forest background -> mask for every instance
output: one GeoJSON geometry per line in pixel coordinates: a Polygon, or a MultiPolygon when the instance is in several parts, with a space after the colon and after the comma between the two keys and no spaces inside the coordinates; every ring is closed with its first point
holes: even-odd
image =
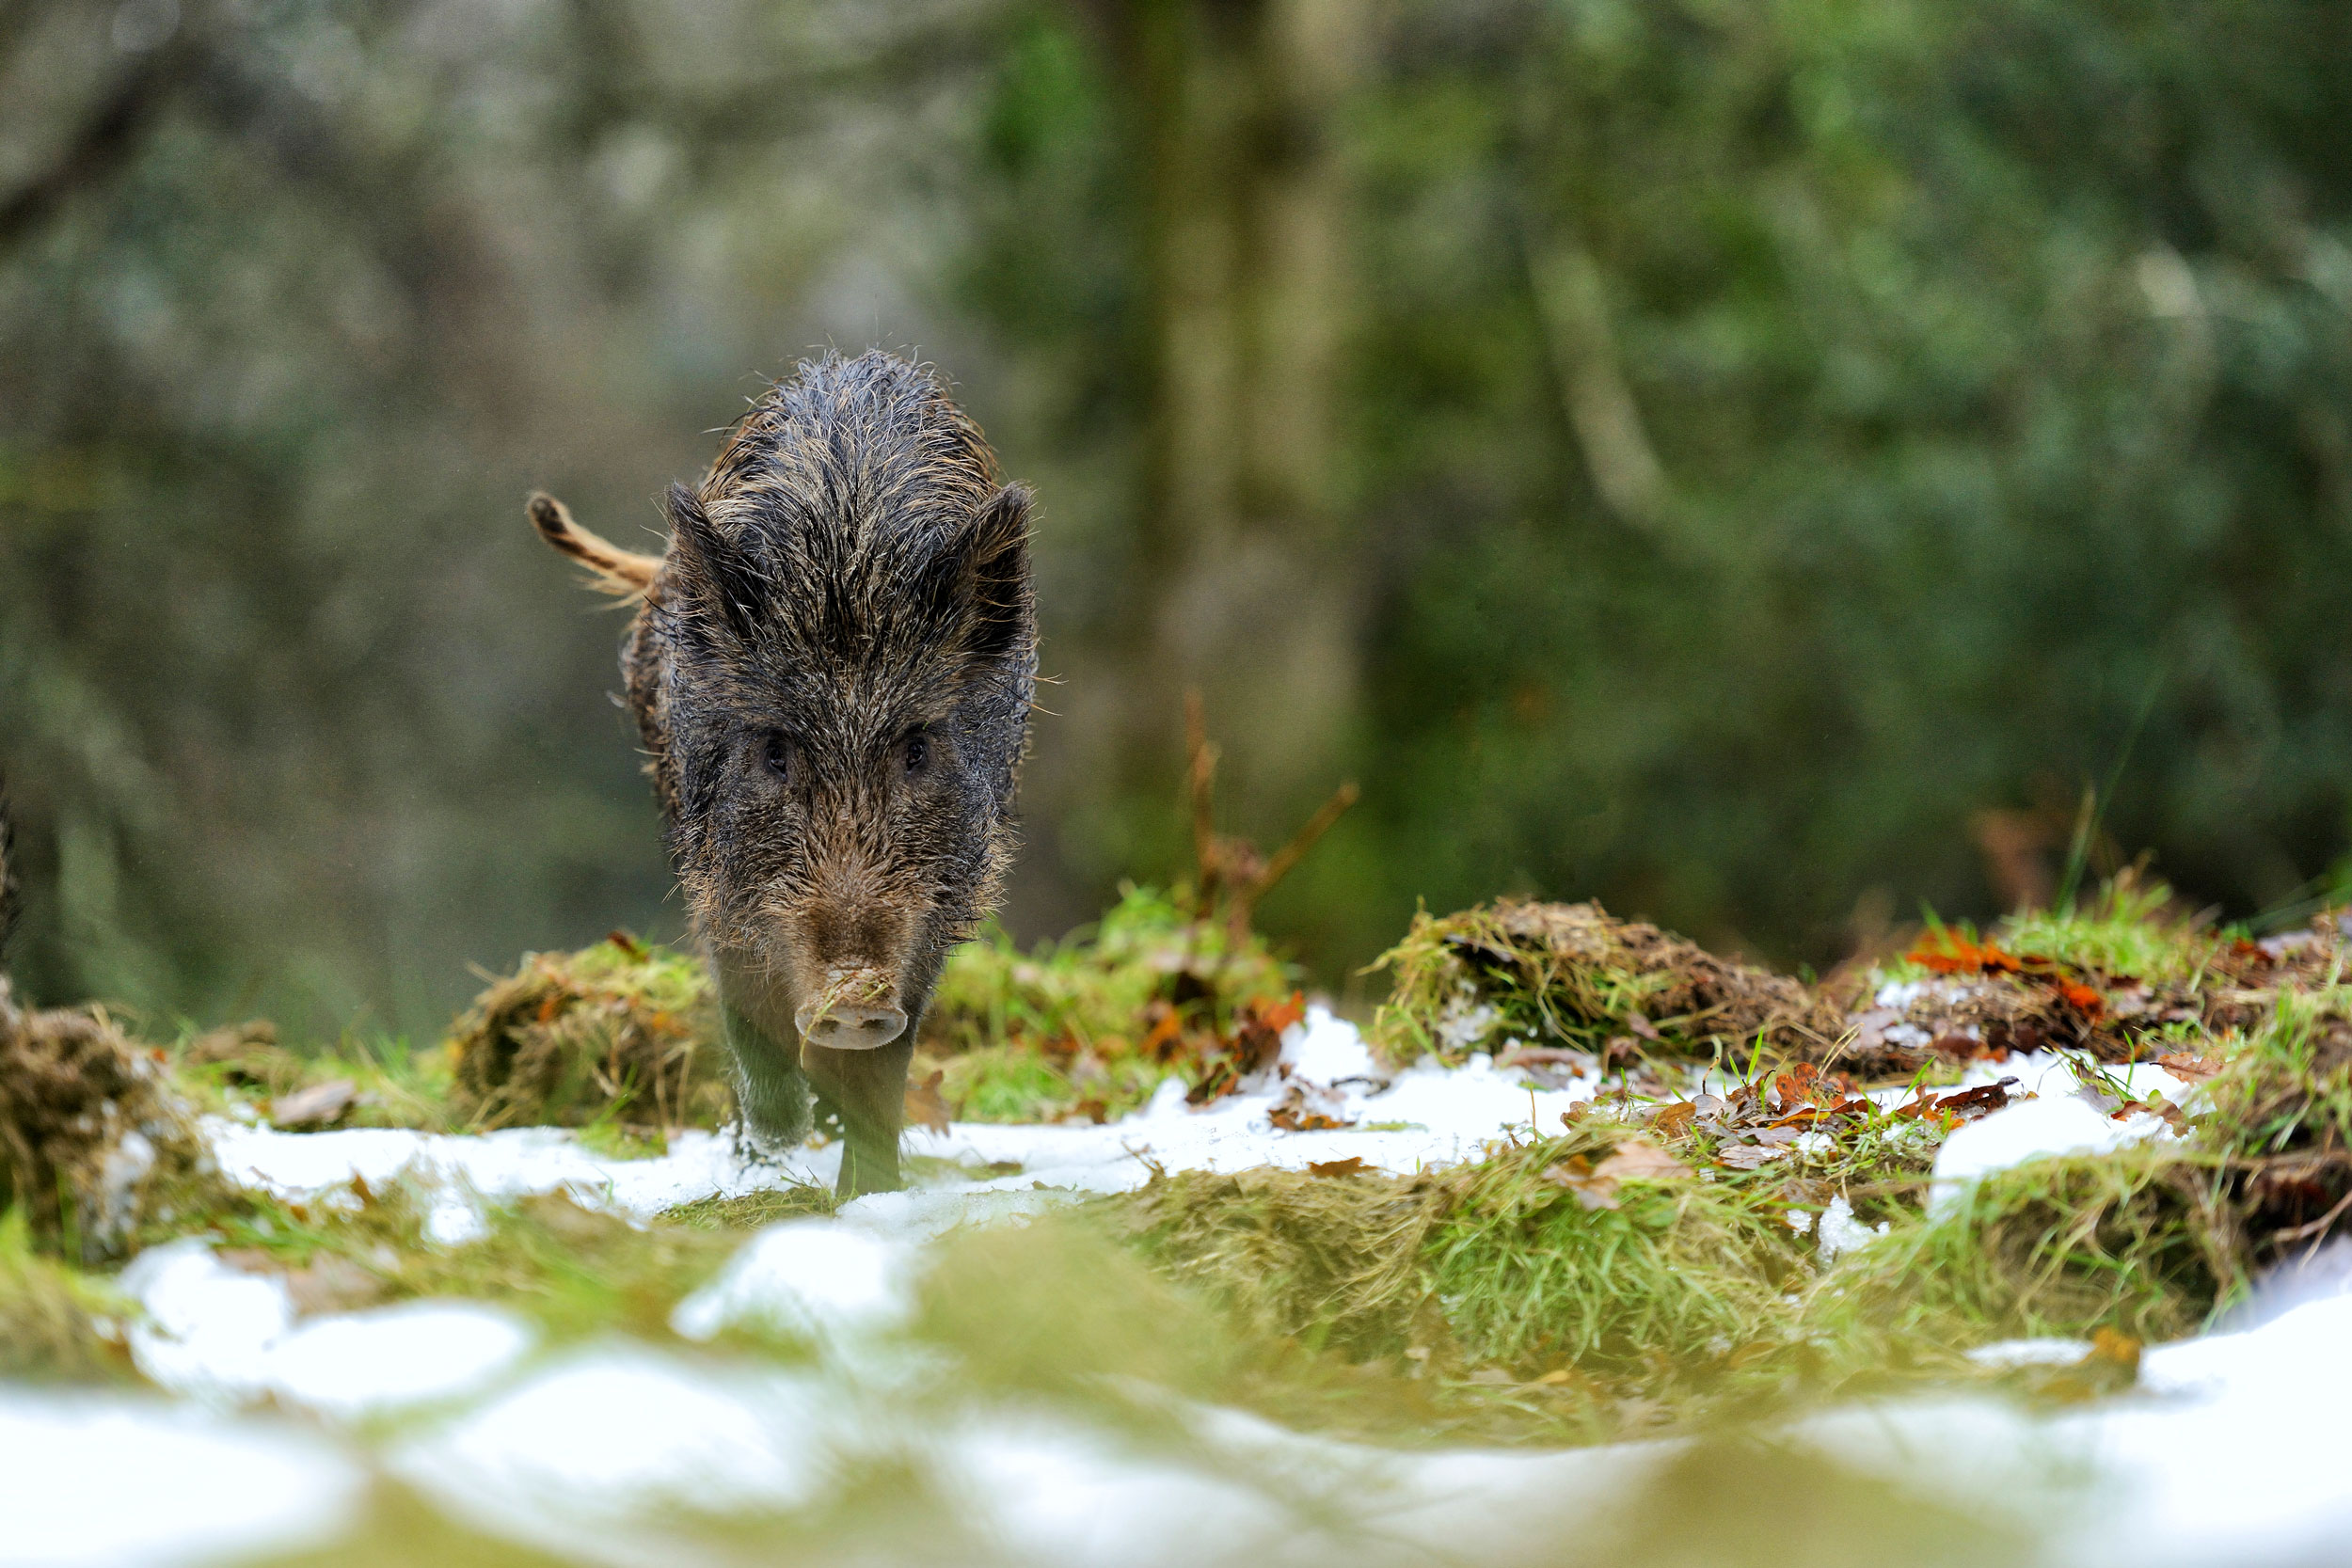
{"type": "Polygon", "coordinates": [[[2352,802],[2352,7],[2315,0],[24,0],[0,11],[0,752],[20,816],[29,912],[15,970],[42,1003],[104,996],[159,1015],[437,1032],[485,968],[624,927],[677,934],[652,804],[612,690],[619,629],[529,533],[521,497],[545,484],[613,538],[650,545],[662,485],[696,475],[746,400],[813,348],[886,346],[936,361],[1043,506],[1037,540],[1048,671],[1007,925],[1026,939],[1090,919],[1120,879],[1183,871],[1182,694],[1203,690],[1232,829],[1277,841],[1344,776],[1364,798],[1262,914],[1334,989],[1402,931],[1417,899],[1445,910],[1507,891],[1585,897],[1784,964],[1826,963],[1919,906],[1970,917],[2046,894],[2089,789],[2110,851],[2146,851],[2190,900],[2247,915],[2343,886],[2352,802]]]}

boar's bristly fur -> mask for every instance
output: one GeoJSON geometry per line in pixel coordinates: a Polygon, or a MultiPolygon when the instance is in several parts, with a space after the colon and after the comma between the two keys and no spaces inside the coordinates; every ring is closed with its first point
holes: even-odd
{"type": "Polygon", "coordinates": [[[612,592],[643,597],[622,657],[627,693],[645,742],[674,864],[719,987],[745,1132],[754,1144],[780,1150],[810,1132],[812,1092],[837,1114],[845,1132],[844,1193],[895,1187],[905,1075],[917,1026],[947,954],[992,909],[1012,846],[1011,810],[1036,673],[1037,638],[1027,557],[1028,492],[1001,483],[985,439],[928,369],[871,352],[803,363],[736,426],[701,485],[669,492],[669,549],[659,561],[616,548],[580,529],[552,498],[532,498],[533,524],[612,592]]]}

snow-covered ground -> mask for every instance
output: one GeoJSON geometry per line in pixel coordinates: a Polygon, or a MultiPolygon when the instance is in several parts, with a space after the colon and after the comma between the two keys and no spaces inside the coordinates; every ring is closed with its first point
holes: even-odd
{"type": "MultiPolygon", "coordinates": [[[[1196,1112],[1173,1092],[1110,1126],[959,1126],[911,1135],[910,1149],[946,1161],[924,1185],[759,1231],[671,1321],[688,1347],[740,1323],[778,1326],[819,1347],[814,1361],[790,1367],[618,1339],[552,1350],[519,1317],[495,1307],[444,1301],[298,1318],[282,1282],[229,1268],[199,1240],[151,1249],[123,1277],[145,1311],[129,1338],[158,1396],[47,1392],[0,1386],[0,1562],[209,1562],[320,1544],[352,1527],[375,1479],[395,1478],[470,1527],[583,1561],[623,1564],[738,1562],[745,1516],[810,1518],[860,1474],[909,1474],[972,1560],[1084,1564],[1543,1561],[1564,1536],[1639,1526],[1615,1515],[1675,1448],[1659,1442],[1551,1452],[1460,1449],[1404,1454],[1292,1433],[1249,1416],[1170,1404],[1175,1442],[1063,1409],[944,1394],[954,1370],[906,1332],[928,1247],[957,1225],[1015,1224],[1071,1195],[1138,1186],[1153,1169],[1231,1169],[1347,1159],[1399,1172],[1476,1157],[1486,1140],[1558,1118],[1597,1084],[1537,1090],[1482,1056],[1464,1069],[1420,1068],[1385,1082],[1349,1025],[1318,1009],[1285,1040],[1290,1075],[1196,1112]],[[1268,1121],[1277,1095],[1302,1080],[1343,1129],[1289,1133],[1268,1121]]],[[[1966,1499],[2046,1543],[2046,1561],[2087,1564],[2316,1562],[2352,1555],[2352,1478],[2330,1436],[2352,1400],[2352,1296],[2322,1287],[2308,1300],[2279,1296],[2225,1333],[2147,1352],[2139,1392],[2057,1417],[1951,1399],[1860,1405],[1802,1422],[1787,1440],[1928,1497],[1966,1499]]],[[[639,1219],[684,1200],[833,1175],[834,1151],[815,1148],[793,1173],[739,1164],[724,1139],[687,1134],[662,1159],[607,1160],[546,1129],[461,1138],[383,1132],[284,1134],[222,1122],[212,1129],[223,1164],[239,1180],[289,1196],[326,1195],[351,1179],[412,1181],[436,1194],[434,1232],[454,1242],[479,1227],[479,1200],[552,1190],[639,1219]]],[[[2153,1117],[2116,1123],[2079,1097],[2063,1063],[2034,1057],[1985,1071],[2042,1094],[1954,1134],[1938,1163],[1940,1192],[2026,1157],[2167,1134],[2153,1117]]],[[[2071,1358],[2080,1348],[2026,1344],[1997,1353],[2020,1360],[2071,1358]]],[[[2130,1092],[2183,1092],[2160,1069],[2137,1069],[2130,1092]]],[[[926,1535],[925,1560],[959,1560],[956,1548],[926,1535]]]]}

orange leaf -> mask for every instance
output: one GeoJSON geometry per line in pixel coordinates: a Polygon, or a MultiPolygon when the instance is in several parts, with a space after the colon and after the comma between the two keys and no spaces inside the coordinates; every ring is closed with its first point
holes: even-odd
{"type": "Polygon", "coordinates": [[[2021,960],[1992,943],[1974,941],[1958,932],[1947,929],[1915,946],[1905,958],[1937,974],[2019,973],[2021,960]]]}
{"type": "Polygon", "coordinates": [[[1277,1034],[1302,1021],[1306,1010],[1303,992],[1295,991],[1285,1001],[1274,1003],[1252,1001],[1246,1009],[1253,1022],[1277,1034]]]}
{"type": "Polygon", "coordinates": [[[2088,1016],[2095,1017],[2104,1009],[2105,999],[2102,993],[2094,988],[2073,981],[2061,979],[2055,982],[2055,988],[2064,1001],[2088,1016]]]}

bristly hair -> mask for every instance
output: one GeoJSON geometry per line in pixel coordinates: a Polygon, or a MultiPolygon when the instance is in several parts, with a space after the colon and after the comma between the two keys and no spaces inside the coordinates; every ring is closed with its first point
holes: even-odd
{"type": "Polygon", "coordinates": [[[5,984],[5,965],[8,946],[19,911],[19,890],[15,868],[13,824],[5,782],[0,779],[0,986],[5,984]]]}
{"type": "Polygon", "coordinates": [[[946,653],[989,660],[1016,639],[1029,613],[1020,544],[1025,540],[1028,492],[1002,486],[988,445],[930,369],[879,353],[803,362],[739,422],[698,492],[675,490],[670,500],[675,563],[739,646],[793,660],[817,657],[834,668],[899,669],[946,653]],[[994,581],[1000,564],[1023,567],[1017,580],[994,581]]]}

